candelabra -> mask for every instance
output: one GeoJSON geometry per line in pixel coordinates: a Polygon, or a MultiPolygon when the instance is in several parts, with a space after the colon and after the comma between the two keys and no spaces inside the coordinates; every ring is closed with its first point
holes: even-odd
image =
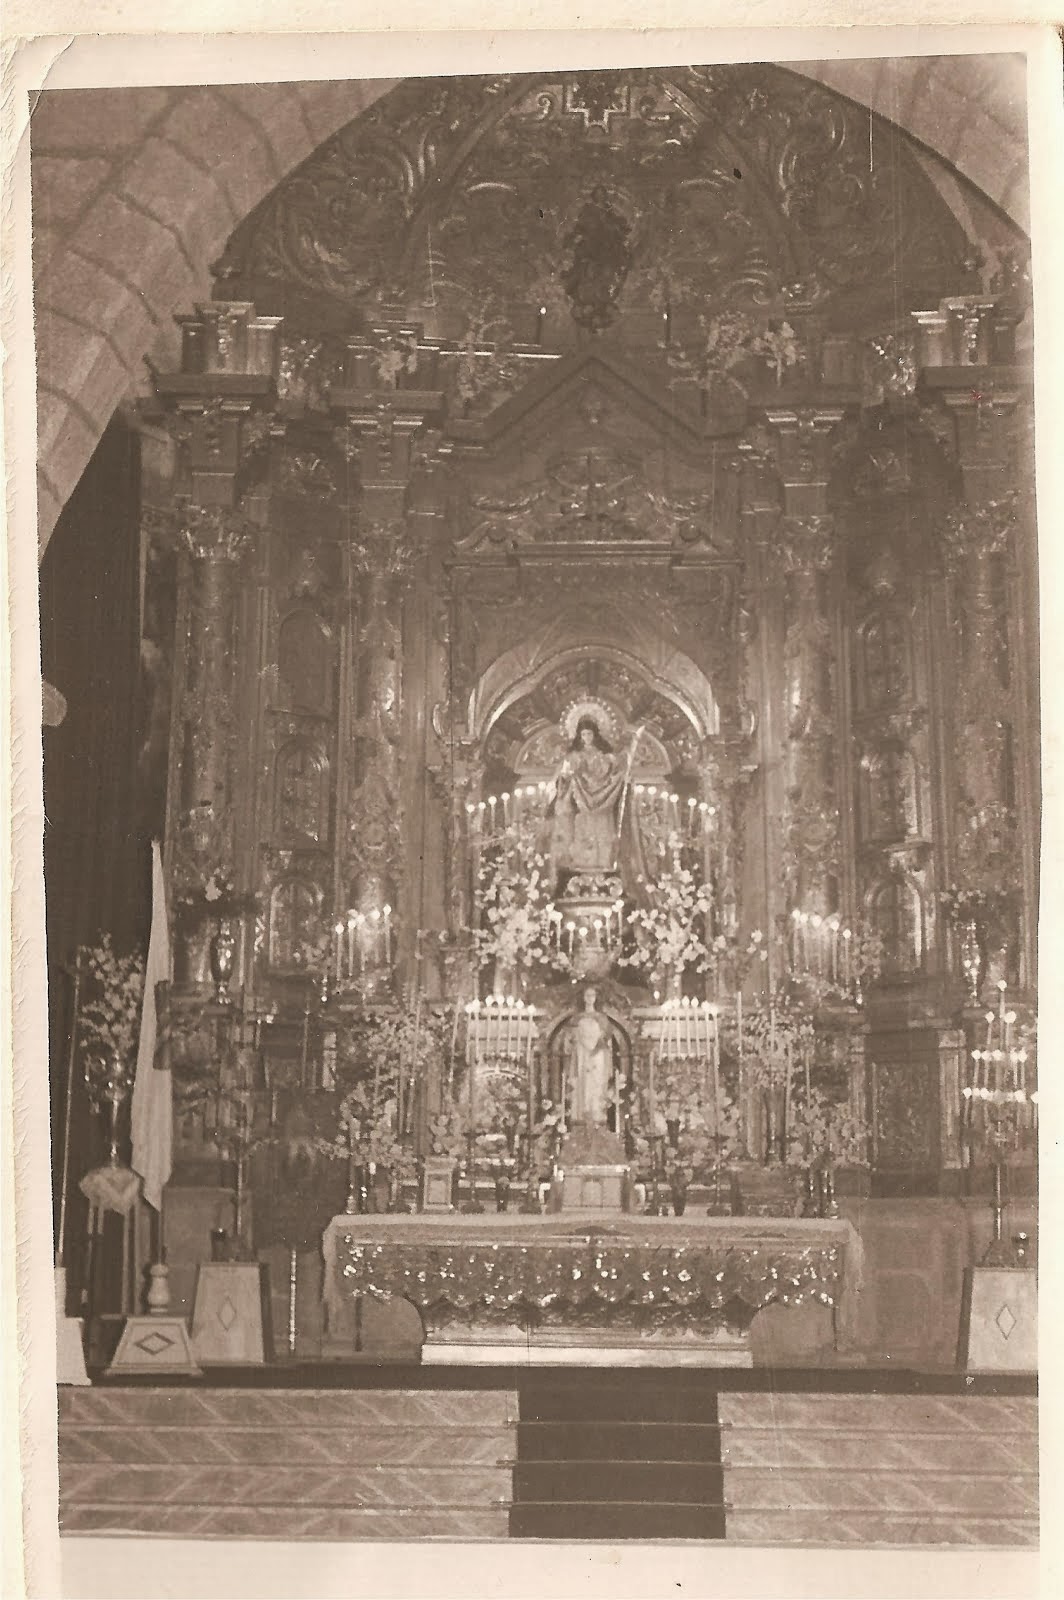
{"type": "Polygon", "coordinates": [[[993,1225],[991,1242],[983,1259],[983,1265],[1014,1265],[1015,1253],[1004,1240],[1004,1218],[1007,1207],[1007,1174],[1009,1155],[1033,1135],[1037,1124],[1038,1091],[1028,1081],[1029,1054],[1024,1044],[1015,1042],[1016,1013],[1006,1006],[1006,983],[1000,981],[998,1007],[985,1012],[986,1030],[984,1045],[970,1051],[971,1079],[962,1089],[964,1132],[970,1151],[981,1145],[989,1156],[993,1170],[993,1225]]]}
{"type": "Polygon", "coordinates": [[[391,970],[394,941],[393,910],[388,903],[365,912],[352,909],[334,923],[332,929],[331,976],[333,989],[348,990],[370,986],[375,973],[391,970]]]}

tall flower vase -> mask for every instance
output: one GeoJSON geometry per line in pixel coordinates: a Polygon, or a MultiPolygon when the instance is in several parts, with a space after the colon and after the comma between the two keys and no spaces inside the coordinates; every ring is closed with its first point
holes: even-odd
{"type": "Polygon", "coordinates": [[[979,1006],[984,967],[983,947],[978,924],[973,919],[962,924],[958,930],[959,955],[965,986],[967,1004],[974,1008],[979,1006]]]}

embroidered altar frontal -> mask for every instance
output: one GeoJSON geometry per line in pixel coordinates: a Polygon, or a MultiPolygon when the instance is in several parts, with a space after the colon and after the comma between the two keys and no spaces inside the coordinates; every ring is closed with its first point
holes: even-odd
{"type": "Polygon", "coordinates": [[[334,1317],[351,1296],[406,1300],[416,1308],[424,1329],[423,1361],[490,1360],[619,1364],[750,1365],[749,1327],[758,1311],[769,1305],[819,1304],[832,1310],[838,1346],[848,1341],[860,1278],[860,1239],[847,1221],[625,1217],[604,1225],[601,1214],[577,1214],[565,1218],[486,1216],[462,1224],[453,1218],[336,1217],[325,1234],[326,1294],[334,1317]]]}

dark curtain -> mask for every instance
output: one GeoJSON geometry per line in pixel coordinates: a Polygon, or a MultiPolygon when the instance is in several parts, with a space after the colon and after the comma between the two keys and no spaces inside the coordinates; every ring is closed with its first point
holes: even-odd
{"type": "MultiPolygon", "coordinates": [[[[150,918],[150,836],[162,820],[145,815],[138,794],[138,759],[145,717],[141,701],[138,440],[119,417],[109,426],[57,525],[40,571],[43,675],[67,698],[67,713],[60,727],[44,729],[45,877],[46,887],[54,1195],[58,1207],[72,1006],[72,981],[69,971],[79,945],[90,945],[109,931],[119,952],[145,949],[150,918]]],[[[78,1296],[87,1210],[76,1181],[105,1154],[104,1130],[90,1113],[78,1065],[72,1098],[70,1175],[65,1251],[72,1302],[78,1296]]]]}

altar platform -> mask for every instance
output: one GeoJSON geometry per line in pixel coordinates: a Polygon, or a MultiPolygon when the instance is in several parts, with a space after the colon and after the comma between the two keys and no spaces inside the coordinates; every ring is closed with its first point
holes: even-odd
{"type": "Polygon", "coordinates": [[[328,1324],[339,1327],[352,1301],[407,1302],[417,1311],[423,1335],[421,1362],[432,1365],[469,1364],[617,1366],[751,1366],[750,1324],[761,1309],[814,1304],[831,1309],[836,1349],[843,1352],[854,1342],[862,1264],[860,1236],[849,1220],[617,1216],[598,1211],[545,1215],[337,1216],[323,1238],[325,1307],[328,1324]]]}

